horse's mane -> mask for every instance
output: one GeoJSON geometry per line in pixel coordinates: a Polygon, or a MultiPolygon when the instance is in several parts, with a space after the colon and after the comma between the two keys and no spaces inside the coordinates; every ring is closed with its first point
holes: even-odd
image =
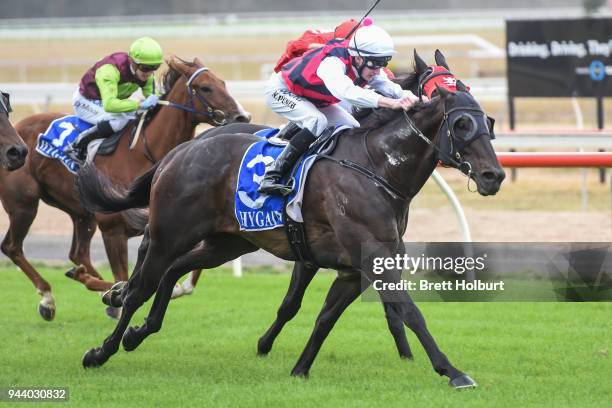
{"type": "MultiPolygon", "coordinates": [[[[377,109],[365,109],[357,115],[362,129],[366,130],[379,128],[396,119],[401,112],[396,110],[379,108],[377,109]]],[[[393,81],[401,86],[403,90],[410,90],[416,95],[419,81],[419,75],[416,71],[416,66],[413,71],[407,74],[401,74],[393,81]]],[[[437,108],[437,104],[416,102],[408,111],[409,116],[419,115],[413,118],[416,119],[422,115],[421,112],[426,115],[433,114],[437,108]]]]}
{"type": "MultiPolygon", "coordinates": [[[[170,67],[169,67],[163,75],[161,81],[163,92],[162,98],[166,97],[173,87],[178,79],[181,75],[179,72],[174,70],[170,67]]],[[[194,68],[200,68],[196,63],[183,60],[177,57],[174,58],[178,59],[182,63],[189,67],[194,68]]]]}
{"type": "MultiPolygon", "coordinates": [[[[362,128],[367,129],[377,128],[394,119],[394,116],[399,112],[388,109],[361,109],[355,116],[361,125],[362,128]]],[[[393,81],[404,89],[410,90],[416,95],[419,84],[419,75],[416,71],[416,66],[411,72],[403,74],[399,74],[393,81]]],[[[407,112],[411,115],[425,108],[429,104],[417,103],[407,112]]]]}

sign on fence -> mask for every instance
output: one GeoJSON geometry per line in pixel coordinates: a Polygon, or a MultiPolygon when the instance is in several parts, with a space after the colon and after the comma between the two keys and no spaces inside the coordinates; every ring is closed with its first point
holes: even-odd
{"type": "Polygon", "coordinates": [[[602,97],[612,97],[612,18],[585,18],[580,19],[530,20],[510,20],[506,22],[506,38],[508,91],[511,107],[511,122],[513,122],[513,97],[598,97],[598,112],[600,128],[603,126],[602,97]]]}

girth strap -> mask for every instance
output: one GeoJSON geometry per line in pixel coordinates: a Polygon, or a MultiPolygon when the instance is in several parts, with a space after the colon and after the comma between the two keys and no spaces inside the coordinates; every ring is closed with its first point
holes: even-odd
{"type": "Polygon", "coordinates": [[[319,267],[311,253],[308,243],[304,224],[291,219],[288,215],[286,209],[288,200],[286,197],[283,207],[283,219],[287,236],[291,249],[297,260],[305,264],[308,268],[319,267]]]}

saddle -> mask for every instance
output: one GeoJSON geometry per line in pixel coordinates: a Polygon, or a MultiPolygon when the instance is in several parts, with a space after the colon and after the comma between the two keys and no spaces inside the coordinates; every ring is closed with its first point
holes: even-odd
{"type": "Polygon", "coordinates": [[[126,130],[131,125],[131,130],[129,131],[130,137],[129,135],[128,145],[130,145],[134,138],[137,126],[137,119],[131,119],[128,123],[124,128],[115,133],[108,137],[103,139],[96,153],[98,155],[109,155],[113,153],[116,149],[123,134],[127,133],[126,130]]]}

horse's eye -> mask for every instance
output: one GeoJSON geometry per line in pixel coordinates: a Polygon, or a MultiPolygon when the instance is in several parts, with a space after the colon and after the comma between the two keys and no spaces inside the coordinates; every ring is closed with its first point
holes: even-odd
{"type": "Polygon", "coordinates": [[[200,89],[202,92],[208,93],[212,92],[211,88],[210,88],[207,86],[204,86],[200,87],[200,89]]]}
{"type": "Polygon", "coordinates": [[[456,124],[456,127],[461,130],[468,130],[468,121],[462,118],[463,119],[459,119],[456,124]]]}

